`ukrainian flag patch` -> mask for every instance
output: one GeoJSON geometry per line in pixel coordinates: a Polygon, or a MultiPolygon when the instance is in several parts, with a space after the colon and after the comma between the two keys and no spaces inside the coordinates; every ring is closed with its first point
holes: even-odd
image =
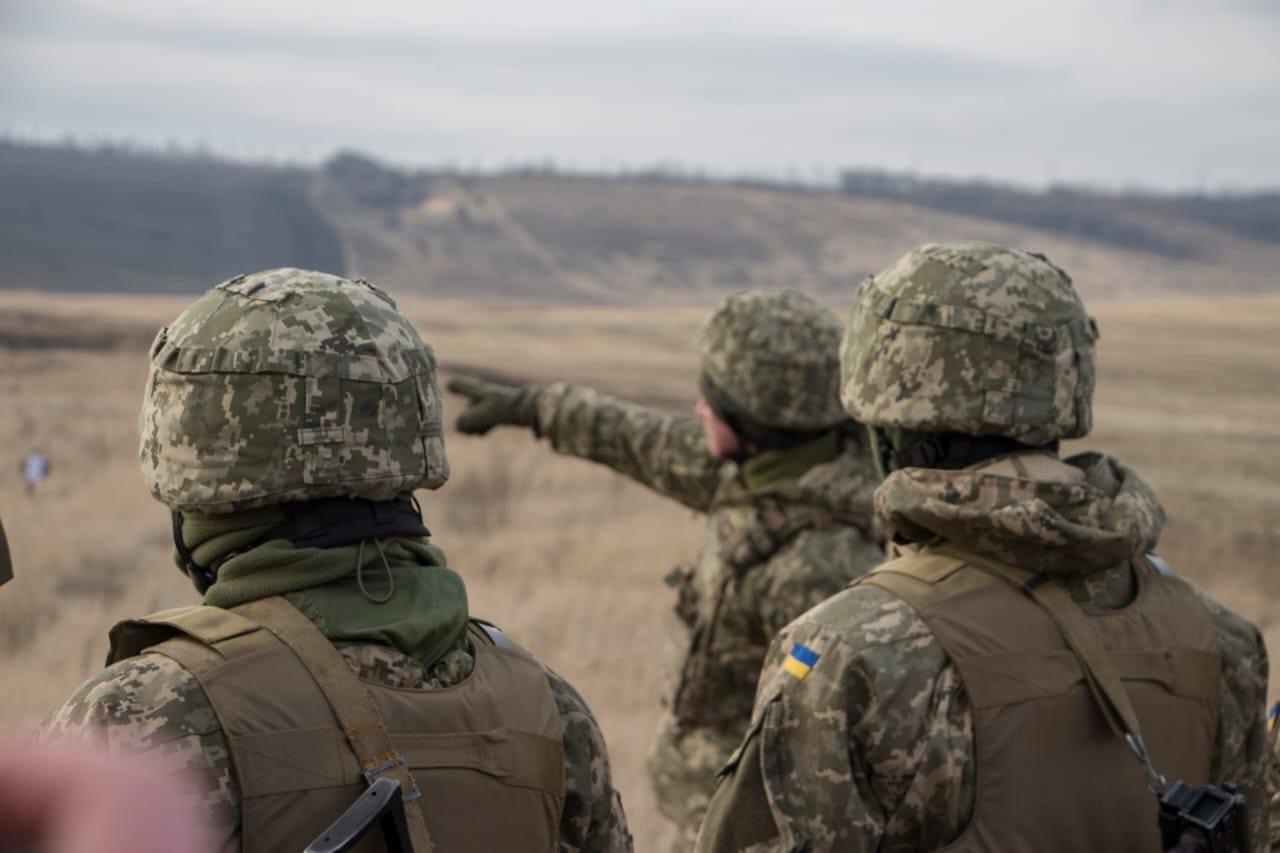
{"type": "Polygon", "coordinates": [[[785,672],[798,679],[802,679],[807,676],[820,657],[819,653],[803,644],[796,642],[792,647],[782,666],[785,672]]]}

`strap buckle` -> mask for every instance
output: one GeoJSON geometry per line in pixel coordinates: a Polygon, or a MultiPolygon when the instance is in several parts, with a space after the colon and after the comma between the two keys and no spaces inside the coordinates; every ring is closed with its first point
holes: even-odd
{"type": "Polygon", "coordinates": [[[1167,778],[1158,772],[1152,764],[1147,746],[1141,736],[1126,732],[1124,739],[1126,743],[1143,768],[1146,776],[1145,783],[1149,791],[1158,797],[1162,796],[1168,785],[1167,778]]]}
{"type": "Polygon", "coordinates": [[[371,787],[378,778],[398,767],[403,768],[405,775],[409,781],[411,787],[406,791],[402,790],[402,802],[410,802],[417,799],[421,796],[421,791],[416,781],[410,772],[407,762],[403,757],[398,755],[388,760],[365,769],[362,773],[371,787]]]}

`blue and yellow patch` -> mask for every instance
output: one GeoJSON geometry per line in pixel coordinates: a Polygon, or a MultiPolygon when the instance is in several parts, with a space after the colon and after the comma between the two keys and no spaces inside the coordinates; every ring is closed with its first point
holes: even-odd
{"type": "Polygon", "coordinates": [[[802,679],[807,676],[820,657],[818,652],[802,644],[797,642],[792,647],[782,666],[783,670],[797,679],[802,679]]]}

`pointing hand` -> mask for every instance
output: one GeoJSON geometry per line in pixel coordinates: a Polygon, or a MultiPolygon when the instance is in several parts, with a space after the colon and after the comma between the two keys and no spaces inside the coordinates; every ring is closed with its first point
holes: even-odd
{"type": "Polygon", "coordinates": [[[536,419],[535,405],[536,391],[526,386],[516,386],[502,384],[464,375],[451,378],[447,384],[447,389],[468,399],[468,404],[456,419],[455,425],[458,431],[466,434],[483,435],[496,426],[507,425],[534,427],[536,419]]]}

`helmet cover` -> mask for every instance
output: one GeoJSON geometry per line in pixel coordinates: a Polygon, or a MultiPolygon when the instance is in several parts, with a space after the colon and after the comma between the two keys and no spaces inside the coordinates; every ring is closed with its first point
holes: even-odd
{"type": "Polygon", "coordinates": [[[285,268],[238,276],[211,289],[158,335],[151,349],[151,367],[140,419],[140,459],[145,481],[155,498],[177,511],[227,512],[285,502],[344,496],[381,501],[418,488],[439,488],[450,475],[442,435],[442,398],[437,384],[435,355],[388,295],[362,280],[349,280],[322,273],[285,268]]]}

